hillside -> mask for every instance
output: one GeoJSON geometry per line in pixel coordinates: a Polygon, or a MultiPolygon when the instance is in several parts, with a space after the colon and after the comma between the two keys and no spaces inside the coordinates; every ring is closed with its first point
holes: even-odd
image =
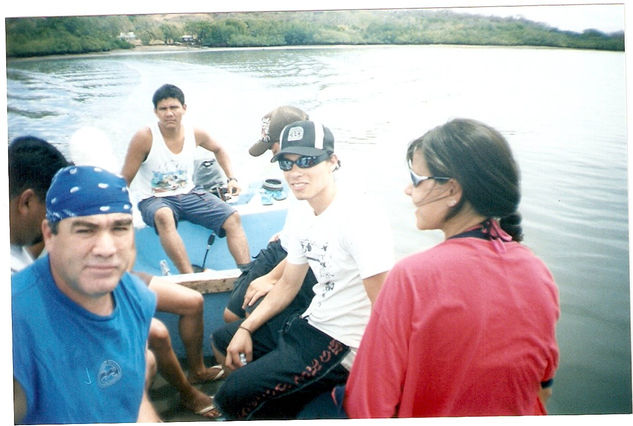
{"type": "Polygon", "coordinates": [[[415,9],[411,10],[363,10],[341,11],[284,12],[213,13],[207,14],[90,16],[82,17],[6,18],[7,57],[19,57],[96,52],[152,44],[186,44],[204,47],[248,47],[349,44],[354,45],[385,44],[449,44],[472,45],[533,46],[624,51],[624,32],[605,34],[595,30],[588,30],[582,33],[563,31],[524,19],[475,16],[444,10],[415,9]]]}

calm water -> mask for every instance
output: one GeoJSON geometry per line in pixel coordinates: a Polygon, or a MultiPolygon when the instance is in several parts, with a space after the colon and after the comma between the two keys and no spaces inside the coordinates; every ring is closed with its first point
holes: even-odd
{"type": "Polygon", "coordinates": [[[510,140],[522,170],[525,241],[550,267],[560,288],[562,313],[557,332],[561,351],[561,363],[549,409],[553,414],[631,413],[631,364],[628,231],[625,55],[620,53],[549,49],[453,47],[369,47],[357,48],[197,51],[8,62],[8,126],[10,139],[27,133],[38,135],[58,145],[64,152],[73,132],[88,125],[106,133],[121,161],[131,136],[141,126],[153,120],[151,97],[156,88],[169,81],[185,90],[189,118],[205,128],[229,148],[242,183],[271,169],[266,160],[249,158],[245,151],[259,134],[259,117],[280,104],[298,105],[332,129],[343,164],[341,179],[349,179],[376,196],[390,209],[399,257],[428,247],[441,240],[437,233],[415,231],[411,202],[402,194],[408,178],[404,162],[405,144],[428,129],[455,117],[473,117],[496,127],[510,140]]]}

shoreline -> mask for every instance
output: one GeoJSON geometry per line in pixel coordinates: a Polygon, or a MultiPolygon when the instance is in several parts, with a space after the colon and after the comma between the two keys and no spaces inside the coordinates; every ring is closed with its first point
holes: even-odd
{"type": "MultiPolygon", "coordinates": [[[[193,46],[177,45],[142,45],[127,49],[115,49],[107,51],[66,54],[60,54],[44,55],[24,57],[7,57],[7,62],[12,61],[18,62],[23,61],[54,59],[64,59],[115,56],[126,56],[140,54],[178,53],[197,52],[206,52],[236,50],[271,50],[294,49],[343,48],[350,47],[405,46],[404,44],[330,44],[319,45],[315,44],[313,45],[292,45],[270,46],[246,46],[242,47],[238,46],[216,47],[193,46]]],[[[433,46],[431,43],[426,46],[433,46]]]]}
{"type": "Polygon", "coordinates": [[[593,49],[588,49],[573,47],[542,46],[530,45],[473,44],[334,44],[330,45],[304,45],[262,46],[252,46],[240,47],[236,46],[220,47],[209,47],[174,45],[142,45],[127,49],[114,49],[109,51],[66,54],[61,54],[21,57],[7,57],[6,62],[21,62],[25,61],[67,59],[114,56],[127,56],[144,54],[179,53],[204,52],[235,50],[270,50],[293,49],[342,48],[351,47],[364,48],[395,46],[442,46],[446,47],[457,46],[463,47],[514,48],[553,49],[592,50],[610,52],[622,52],[620,51],[593,49]]]}
{"type": "Polygon", "coordinates": [[[64,59],[115,56],[126,56],[140,54],[157,54],[169,52],[174,53],[201,52],[225,51],[230,50],[271,50],[294,49],[340,48],[351,47],[405,46],[398,44],[348,44],[318,45],[303,45],[261,46],[247,46],[241,47],[237,46],[217,47],[186,46],[182,45],[143,45],[128,49],[114,49],[109,51],[66,54],[45,55],[24,57],[7,57],[7,62],[12,61],[18,62],[23,61],[54,59],[64,59]]]}
{"type": "Polygon", "coordinates": [[[56,59],[82,58],[91,57],[119,56],[148,53],[157,53],[172,52],[177,53],[198,50],[203,50],[206,48],[177,45],[152,45],[148,46],[135,46],[134,48],[126,49],[115,49],[107,51],[66,54],[58,54],[22,57],[6,57],[7,62],[12,61],[28,61],[33,60],[56,59]]]}

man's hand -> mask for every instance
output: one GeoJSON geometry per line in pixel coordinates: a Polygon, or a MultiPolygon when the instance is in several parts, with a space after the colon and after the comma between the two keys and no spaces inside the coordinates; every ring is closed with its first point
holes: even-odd
{"type": "Polygon", "coordinates": [[[267,295],[268,293],[273,287],[276,282],[268,273],[252,281],[249,286],[245,294],[242,309],[245,309],[253,305],[261,298],[267,295]]]}
{"type": "Polygon", "coordinates": [[[247,328],[240,326],[234,335],[227,349],[226,353],[225,366],[231,370],[235,370],[243,366],[242,362],[240,358],[240,354],[244,354],[247,362],[252,362],[252,341],[251,334],[247,328]]]}
{"type": "Polygon", "coordinates": [[[240,194],[241,192],[241,188],[238,183],[236,179],[230,179],[227,183],[227,192],[232,196],[236,196],[240,194]]]}

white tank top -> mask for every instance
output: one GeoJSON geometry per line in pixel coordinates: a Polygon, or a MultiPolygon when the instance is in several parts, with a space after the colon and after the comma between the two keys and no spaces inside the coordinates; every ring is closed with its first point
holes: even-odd
{"type": "Polygon", "coordinates": [[[154,196],[158,197],[176,195],[188,193],[193,187],[194,158],[196,143],[193,128],[183,125],[185,130],[184,142],[181,152],[176,154],[169,150],[164,141],[157,122],[149,126],[152,136],[152,146],[146,160],[142,163],[134,181],[138,180],[138,199],[142,200],[154,196]]]}

